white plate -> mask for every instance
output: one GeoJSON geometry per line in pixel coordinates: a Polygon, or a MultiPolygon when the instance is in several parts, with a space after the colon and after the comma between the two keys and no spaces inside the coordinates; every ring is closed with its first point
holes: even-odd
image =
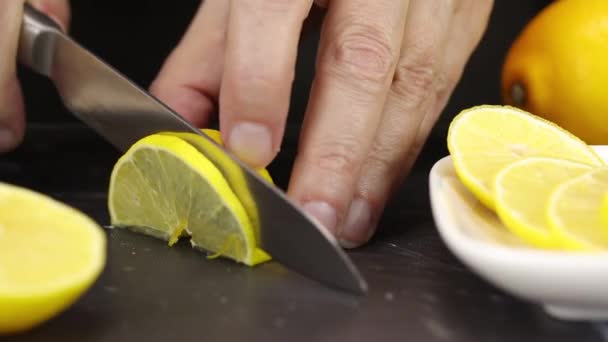
{"type": "MultiPolygon", "coordinates": [[[[580,253],[542,250],[527,246],[505,228],[493,212],[484,207],[461,183],[454,172],[451,157],[447,156],[438,161],[431,170],[429,179],[431,204],[434,218],[440,234],[450,250],[464,263],[486,280],[514,296],[542,305],[546,312],[557,318],[572,320],[608,320],[608,253],[580,253]]],[[[608,146],[592,146],[603,159],[608,160],[608,146]]]]}

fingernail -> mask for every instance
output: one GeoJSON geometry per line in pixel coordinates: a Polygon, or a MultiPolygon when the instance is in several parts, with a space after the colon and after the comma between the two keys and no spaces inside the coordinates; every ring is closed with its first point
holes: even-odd
{"type": "Polygon", "coordinates": [[[248,122],[241,122],[234,126],[230,132],[228,143],[229,147],[235,155],[249,165],[256,167],[264,167],[269,163],[272,158],[272,136],[269,128],[260,124],[248,122]]]}
{"type": "Polygon", "coordinates": [[[13,146],[15,142],[15,135],[11,130],[4,128],[0,128],[0,150],[6,151],[7,150],[13,147],[13,146]]]}
{"type": "Polygon", "coordinates": [[[352,202],[348,213],[346,219],[344,226],[339,235],[339,241],[343,248],[355,248],[366,242],[371,234],[372,227],[371,224],[371,207],[367,201],[361,198],[355,198],[352,202]]]}
{"type": "Polygon", "coordinates": [[[304,211],[311,215],[311,216],[323,226],[329,230],[334,234],[337,224],[337,217],[336,210],[332,206],[325,202],[317,201],[310,201],[303,204],[304,211]]]}

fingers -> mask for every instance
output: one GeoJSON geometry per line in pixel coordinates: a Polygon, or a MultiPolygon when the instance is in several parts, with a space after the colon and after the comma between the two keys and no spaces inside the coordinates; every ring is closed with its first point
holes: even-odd
{"type": "Polygon", "coordinates": [[[221,80],[225,53],[227,25],[229,10],[229,0],[205,0],[202,4],[187,31],[178,45],[167,59],[156,78],[150,86],[150,92],[189,121],[198,126],[203,126],[207,123],[214,108],[214,98],[218,97],[221,80]]]}
{"type": "Polygon", "coordinates": [[[231,1],[230,15],[226,51],[225,65],[220,94],[220,130],[228,148],[245,162],[254,167],[263,167],[270,163],[278,151],[283,136],[294,73],[299,36],[303,22],[312,5],[312,0],[250,0],[248,1],[231,1]]]}
{"type": "Polygon", "coordinates": [[[50,17],[58,23],[62,28],[65,33],[69,30],[69,25],[71,17],[71,12],[68,0],[28,0],[27,2],[31,4],[38,9],[50,17]]]}
{"type": "MultiPolygon", "coordinates": [[[[298,153],[288,192],[310,214],[331,231],[335,233],[344,220],[362,164],[366,157],[376,132],[386,95],[390,86],[401,42],[407,9],[407,1],[334,0],[330,2],[321,40],[316,76],[311,92],[311,97],[307,111],[298,153]]],[[[360,206],[358,212],[364,216],[365,208],[360,206]]]]}
{"type": "Polygon", "coordinates": [[[356,247],[367,241],[374,233],[379,217],[391,194],[403,179],[414,162],[456,83],[467,59],[474,46],[469,42],[479,38],[486,20],[482,15],[475,24],[471,11],[458,12],[454,6],[463,4],[439,0],[411,0],[402,48],[402,56],[397,66],[394,81],[388,96],[382,120],[372,148],[364,165],[356,187],[354,199],[344,226],[339,233],[339,240],[344,247],[356,247]],[[476,30],[475,34],[463,30],[465,23],[476,30]],[[369,215],[360,208],[371,208],[369,215]]]}
{"type": "Polygon", "coordinates": [[[14,148],[22,140],[24,132],[24,109],[21,90],[16,75],[16,62],[18,42],[24,1],[0,1],[0,50],[3,54],[3,58],[0,61],[0,152],[5,152],[14,148]]]}
{"type": "MultiPolygon", "coordinates": [[[[0,152],[6,152],[15,148],[23,138],[25,127],[25,113],[21,88],[16,75],[17,55],[18,43],[21,26],[24,1],[20,0],[13,1],[0,1],[0,51],[4,54],[0,62],[0,152]]],[[[29,2],[37,8],[55,20],[64,28],[68,27],[70,16],[69,3],[65,0],[38,0],[29,2]]]]}
{"type": "Polygon", "coordinates": [[[450,95],[460,78],[467,62],[470,56],[479,42],[485,30],[493,4],[493,0],[476,1],[474,0],[464,0],[458,2],[458,6],[455,10],[452,21],[451,27],[456,28],[455,30],[451,30],[450,36],[446,43],[446,52],[443,56],[443,67],[445,78],[447,82],[446,86],[437,94],[434,109],[431,110],[430,115],[426,115],[421,123],[416,136],[407,154],[407,159],[403,166],[403,171],[408,172],[413,166],[417,157],[421,151],[429,134],[434,126],[440,113],[446,105],[450,95]],[[476,20],[470,20],[470,18],[476,18],[476,20]]]}

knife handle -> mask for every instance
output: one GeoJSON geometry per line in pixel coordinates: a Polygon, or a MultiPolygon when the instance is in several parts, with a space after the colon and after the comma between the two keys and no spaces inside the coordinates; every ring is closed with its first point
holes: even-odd
{"type": "Polygon", "coordinates": [[[18,61],[28,67],[46,76],[50,76],[52,61],[54,53],[54,46],[55,38],[58,34],[62,34],[62,29],[58,24],[43,13],[37,10],[32,6],[26,2],[24,5],[23,17],[19,41],[18,56],[18,61]]]}

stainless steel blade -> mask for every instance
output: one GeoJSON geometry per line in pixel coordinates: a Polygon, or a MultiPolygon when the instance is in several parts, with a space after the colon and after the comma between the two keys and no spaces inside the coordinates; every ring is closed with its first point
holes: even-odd
{"type": "Polygon", "coordinates": [[[51,79],[66,106],[72,113],[123,152],[142,137],[155,133],[178,134],[187,139],[193,134],[205,138],[196,147],[217,165],[244,204],[249,215],[253,219],[259,244],[276,260],[290,269],[321,282],[358,293],[367,292],[367,285],[363,277],[329,232],[296,207],[280,190],[264,181],[260,176],[173,111],[84,48],[65,34],[47,17],[26,4],[19,47],[19,61],[51,79]]]}

